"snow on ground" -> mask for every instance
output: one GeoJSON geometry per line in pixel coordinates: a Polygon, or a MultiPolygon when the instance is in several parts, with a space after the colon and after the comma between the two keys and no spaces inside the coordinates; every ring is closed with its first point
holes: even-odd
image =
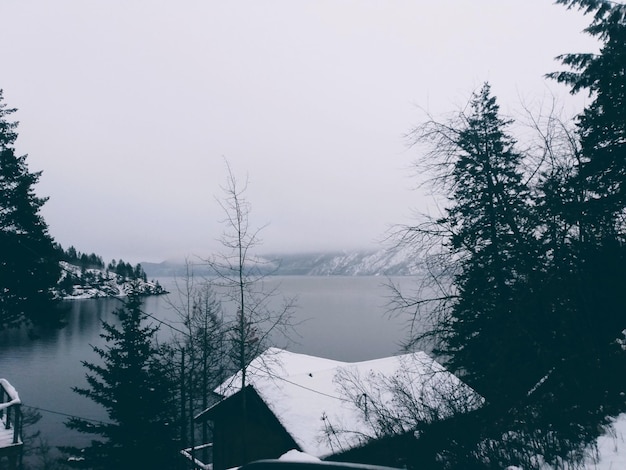
{"type": "MultiPolygon", "coordinates": [[[[599,438],[597,443],[598,449],[598,458],[596,462],[591,459],[586,463],[585,468],[589,470],[626,470],[626,413],[619,416],[615,421],[613,431],[599,438]]],[[[282,455],[278,460],[295,461],[319,461],[320,459],[314,456],[293,449],[282,455]]],[[[523,470],[521,467],[511,466],[505,470],[523,470]]]]}
{"type": "Polygon", "coordinates": [[[626,469],[626,412],[615,419],[613,430],[607,434],[599,438],[597,442],[599,457],[597,464],[590,461],[585,468],[596,470],[621,470],[626,469]]]}
{"type": "Polygon", "coordinates": [[[294,462],[318,462],[321,460],[314,456],[299,451],[295,449],[292,449],[279,457],[279,460],[294,462]]]}
{"type": "MultiPolygon", "coordinates": [[[[598,454],[596,459],[589,457],[583,466],[587,470],[626,470],[626,412],[616,418],[613,428],[606,434],[600,437],[597,441],[597,448],[598,454]]],[[[509,466],[503,470],[524,470],[522,467],[514,466],[509,466]]],[[[551,466],[544,464],[541,470],[553,470],[551,466]]]]}

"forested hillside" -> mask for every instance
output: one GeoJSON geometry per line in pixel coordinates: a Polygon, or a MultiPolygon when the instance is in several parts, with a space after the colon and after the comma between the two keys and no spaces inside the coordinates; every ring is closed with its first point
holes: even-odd
{"type": "Polygon", "coordinates": [[[88,254],[77,251],[72,245],[65,251],[59,245],[61,275],[55,290],[56,297],[68,299],[85,298],[95,298],[117,296],[123,296],[133,291],[141,295],[158,295],[166,292],[157,281],[149,281],[140,263],[134,266],[121,260],[112,260],[106,267],[102,258],[94,253],[88,254]]]}

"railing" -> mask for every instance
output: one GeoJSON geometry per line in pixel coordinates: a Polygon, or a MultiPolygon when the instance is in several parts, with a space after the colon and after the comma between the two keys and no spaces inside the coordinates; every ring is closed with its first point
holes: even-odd
{"type": "Polygon", "coordinates": [[[5,379],[0,379],[0,425],[6,430],[13,429],[12,445],[21,444],[21,428],[22,424],[21,405],[21,401],[17,392],[13,386],[5,379]]]}
{"type": "MultiPolygon", "coordinates": [[[[212,470],[213,466],[212,463],[206,463],[202,461],[196,457],[196,452],[201,451],[208,450],[212,450],[213,445],[212,443],[204,444],[189,448],[180,451],[183,456],[190,461],[191,461],[195,468],[201,470],[212,470]]],[[[212,457],[209,459],[212,460],[212,457]]]]}

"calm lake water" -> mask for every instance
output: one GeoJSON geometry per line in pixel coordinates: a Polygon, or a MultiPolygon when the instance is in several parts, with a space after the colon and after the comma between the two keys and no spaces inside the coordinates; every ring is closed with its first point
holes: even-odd
{"type": "MultiPolygon", "coordinates": [[[[95,420],[106,420],[106,415],[101,408],[92,402],[72,392],[71,386],[85,387],[85,371],[80,361],[97,362],[99,359],[90,346],[104,346],[104,341],[99,337],[102,320],[115,324],[117,318],[111,313],[122,304],[118,299],[65,301],[64,306],[68,308],[66,328],[59,330],[41,332],[36,339],[29,338],[25,331],[0,332],[0,376],[7,379],[16,387],[24,404],[38,409],[43,418],[28,433],[39,429],[50,446],[67,445],[87,445],[91,437],[68,430],[63,424],[69,414],[95,420]]],[[[375,277],[323,277],[291,276],[266,279],[268,289],[278,286],[280,296],[297,297],[296,321],[300,323],[297,329],[298,335],[288,347],[291,351],[351,362],[385,357],[399,352],[401,343],[405,338],[405,319],[386,316],[389,291],[384,285],[386,279],[375,277]]],[[[164,296],[145,298],[143,310],[164,321],[171,322],[177,318],[164,296]]],[[[172,333],[162,325],[158,339],[167,339],[172,333]]],[[[173,279],[160,279],[161,284],[173,292],[173,279]]],[[[412,278],[393,279],[409,287],[412,282],[412,278]]],[[[225,304],[224,309],[227,315],[229,306],[225,304]]]]}

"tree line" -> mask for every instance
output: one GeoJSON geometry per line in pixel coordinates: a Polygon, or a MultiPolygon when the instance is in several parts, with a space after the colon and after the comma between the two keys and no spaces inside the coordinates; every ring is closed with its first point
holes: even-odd
{"type": "MultiPolygon", "coordinates": [[[[105,263],[102,257],[94,253],[88,254],[77,251],[75,247],[71,245],[66,251],[59,245],[57,245],[60,255],[60,259],[76,266],[79,266],[83,271],[87,269],[94,269],[105,270],[105,263]]],[[[139,263],[133,266],[131,263],[128,263],[121,259],[117,262],[114,258],[106,267],[106,271],[113,273],[126,279],[140,279],[147,282],[147,276],[141,264],[139,263]]]]}
{"type": "Polygon", "coordinates": [[[60,256],[62,260],[85,269],[104,269],[105,264],[101,256],[97,255],[94,253],[88,254],[77,251],[75,247],[71,245],[66,251],[58,244],[58,248],[60,252],[60,256]]]}
{"type": "Polygon", "coordinates": [[[402,457],[418,468],[505,468],[512,464],[528,470],[548,464],[555,468],[583,468],[598,436],[609,428],[612,418],[625,411],[626,321],[626,5],[602,0],[557,0],[569,8],[580,8],[594,18],[586,31],[601,42],[600,54],[567,54],[558,58],[569,70],[547,74],[549,78],[568,85],[573,93],[587,91],[591,101],[572,123],[551,112],[539,116],[528,111],[526,122],[537,136],[533,145],[519,145],[511,128],[523,124],[504,117],[488,83],[473,94],[467,107],[447,121],[430,117],[410,133],[411,142],[426,150],[418,157],[417,166],[432,176],[427,183],[442,196],[444,210],[437,216],[423,216],[418,224],[398,228],[399,242],[420,250],[427,275],[415,297],[396,290],[396,311],[408,312],[412,322],[422,328],[408,340],[408,349],[427,344],[448,367],[485,398],[485,405],[474,412],[432,425],[425,424],[415,445],[402,457]]]}
{"type": "Polygon", "coordinates": [[[139,263],[134,266],[132,264],[125,262],[121,259],[117,262],[114,258],[107,266],[107,270],[110,272],[113,272],[119,276],[130,279],[140,279],[147,282],[147,276],[140,263],[139,263]]]}

